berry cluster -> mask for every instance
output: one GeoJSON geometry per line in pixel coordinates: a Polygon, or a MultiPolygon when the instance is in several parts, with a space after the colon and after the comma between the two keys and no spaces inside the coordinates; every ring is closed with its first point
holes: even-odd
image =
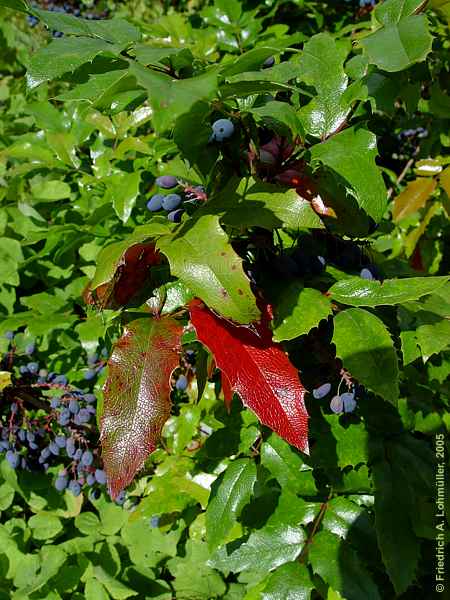
{"type": "Polygon", "coordinates": [[[407,160],[412,156],[416,156],[420,149],[421,140],[429,136],[428,130],[422,127],[418,127],[413,129],[405,129],[396,135],[396,141],[398,152],[393,152],[392,157],[396,160],[407,160]]]}
{"type": "Polygon", "coordinates": [[[156,180],[156,185],[165,190],[172,190],[178,187],[179,193],[172,192],[166,195],[159,193],[153,195],[147,203],[147,209],[152,212],[164,210],[168,213],[167,217],[169,221],[177,223],[181,221],[181,218],[187,205],[205,201],[207,199],[204,188],[200,186],[190,186],[180,183],[178,179],[171,175],[160,176],[156,180]],[[183,202],[184,208],[179,208],[183,202]]]}
{"type": "MultiPolygon", "coordinates": [[[[98,497],[106,482],[106,474],[102,467],[98,445],[98,433],[96,422],[95,395],[72,387],[69,383],[66,375],[54,373],[39,368],[37,360],[19,366],[18,373],[11,387],[4,389],[3,401],[0,405],[0,450],[12,468],[30,471],[43,471],[55,475],[54,487],[61,492],[67,490],[77,497],[85,486],[94,497],[98,497]],[[42,396],[42,390],[55,394],[50,400],[42,396]]],[[[11,371],[14,359],[20,357],[15,353],[14,332],[9,331],[4,335],[10,342],[10,350],[1,363],[11,371]]],[[[104,368],[104,361],[98,359],[97,355],[90,355],[88,361],[95,371],[104,368]]],[[[24,351],[27,356],[35,352],[34,344],[29,344],[24,351]]],[[[125,494],[121,494],[115,501],[120,504],[125,503],[125,494]]],[[[105,356],[106,349],[101,354],[105,356]]]]}
{"type": "MultiPolygon", "coordinates": [[[[349,413],[354,411],[357,405],[355,397],[356,393],[354,387],[350,383],[351,390],[340,394],[338,388],[338,393],[334,395],[330,402],[330,408],[335,414],[349,413]]],[[[327,382],[314,389],[312,393],[315,399],[322,399],[328,395],[332,389],[332,385],[327,382]]]]}
{"type": "Polygon", "coordinates": [[[90,354],[88,355],[87,360],[88,369],[84,373],[84,378],[86,381],[90,381],[102,373],[103,373],[106,367],[106,361],[108,357],[108,352],[106,348],[102,348],[100,355],[96,353],[90,354]]]}

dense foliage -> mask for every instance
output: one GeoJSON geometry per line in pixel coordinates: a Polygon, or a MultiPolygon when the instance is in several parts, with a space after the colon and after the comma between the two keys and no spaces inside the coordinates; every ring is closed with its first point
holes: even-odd
{"type": "Polygon", "coordinates": [[[426,597],[434,587],[431,572],[435,534],[435,444],[448,430],[450,355],[449,214],[450,210],[448,2],[403,0],[356,2],[215,0],[171,3],[29,3],[25,0],[0,0],[0,257],[1,364],[0,375],[0,598],[171,599],[365,599],[426,597]]]}

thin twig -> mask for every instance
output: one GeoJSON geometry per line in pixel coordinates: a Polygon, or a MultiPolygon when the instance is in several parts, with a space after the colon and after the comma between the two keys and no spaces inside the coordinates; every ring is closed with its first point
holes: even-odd
{"type": "Polygon", "coordinates": [[[332,489],[330,489],[330,492],[326,501],[322,504],[311,531],[309,534],[301,553],[298,558],[299,563],[303,563],[306,558],[307,553],[312,542],[313,538],[317,531],[318,527],[319,527],[328,507],[328,503],[332,495],[332,489]]]}
{"type": "Polygon", "coordinates": [[[390,199],[394,191],[394,187],[397,187],[401,182],[404,178],[413,164],[415,159],[414,158],[410,158],[405,165],[405,166],[395,182],[395,186],[390,187],[390,188],[387,195],[388,200],[390,199]]]}

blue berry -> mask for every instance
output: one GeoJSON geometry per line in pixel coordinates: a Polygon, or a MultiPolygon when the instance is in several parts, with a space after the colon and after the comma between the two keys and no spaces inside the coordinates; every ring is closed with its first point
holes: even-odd
{"type": "Polygon", "coordinates": [[[73,456],[73,458],[75,461],[79,461],[81,458],[83,454],[82,448],[81,450],[80,448],[76,450],[73,456]]]}
{"type": "Polygon", "coordinates": [[[73,457],[76,451],[76,449],[75,442],[73,438],[69,438],[66,442],[66,452],[68,457],[71,458],[73,457]]]}
{"type": "Polygon", "coordinates": [[[335,396],[334,396],[330,402],[330,407],[333,412],[337,414],[339,414],[343,412],[343,402],[341,396],[337,395],[335,396]]]}
{"type": "Polygon", "coordinates": [[[231,137],[234,132],[234,126],[232,122],[228,119],[219,119],[213,123],[212,127],[213,131],[213,136],[215,140],[220,142],[227,138],[231,137]]]}
{"type": "Polygon", "coordinates": [[[66,437],[63,435],[59,435],[55,437],[55,444],[60,448],[64,448],[66,445],[66,437]]]}
{"type": "Polygon", "coordinates": [[[48,447],[51,453],[56,456],[59,455],[60,449],[60,448],[55,442],[51,442],[48,447]]]}
{"type": "Polygon", "coordinates": [[[91,486],[95,484],[96,480],[95,476],[91,473],[87,475],[86,482],[88,486],[91,486]]]}
{"type": "Polygon", "coordinates": [[[50,403],[51,408],[54,409],[58,408],[60,405],[60,399],[58,398],[53,398],[50,403]]]}
{"type": "Polygon", "coordinates": [[[268,68],[272,67],[275,63],[275,59],[273,56],[269,56],[263,63],[263,68],[268,68]]]}
{"type": "Polygon", "coordinates": [[[31,355],[34,353],[35,349],[35,346],[32,342],[25,347],[25,352],[27,355],[31,355]]]}
{"type": "Polygon", "coordinates": [[[64,408],[61,412],[58,418],[58,423],[62,426],[66,426],[70,421],[71,417],[71,413],[69,409],[68,408],[64,408]]]}
{"type": "Polygon", "coordinates": [[[92,354],[87,357],[87,363],[90,365],[95,365],[98,361],[98,356],[95,352],[94,354],[92,354]]]}
{"type": "Polygon", "coordinates": [[[355,410],[356,406],[355,394],[352,392],[346,392],[341,395],[341,399],[343,404],[343,411],[347,413],[349,412],[353,412],[355,410]]]}
{"type": "Polygon", "coordinates": [[[27,440],[29,443],[33,443],[35,441],[35,437],[36,437],[34,433],[30,431],[27,431],[26,436],[27,440]]]}
{"type": "Polygon", "coordinates": [[[77,481],[71,480],[68,486],[68,490],[75,496],[79,496],[81,492],[81,488],[80,484],[77,481]]]}
{"type": "Polygon", "coordinates": [[[325,397],[331,390],[331,385],[330,383],[326,383],[313,390],[313,397],[316,399],[321,399],[325,397]]]}
{"type": "Polygon", "coordinates": [[[178,210],[171,211],[167,216],[168,220],[172,222],[177,223],[181,222],[181,218],[184,211],[183,209],[176,209],[178,210]]]}
{"type": "Polygon", "coordinates": [[[85,394],[84,396],[84,400],[88,403],[92,404],[93,403],[96,401],[96,398],[94,394],[85,394]]]}
{"type": "Polygon", "coordinates": [[[101,352],[101,356],[104,358],[107,358],[108,356],[108,351],[106,347],[104,348],[103,348],[101,352]]]}
{"type": "Polygon", "coordinates": [[[20,462],[20,457],[16,452],[12,450],[8,450],[6,454],[6,458],[8,462],[13,469],[15,469],[19,466],[20,462]]]}
{"type": "Polygon", "coordinates": [[[168,175],[164,176],[161,176],[156,179],[156,185],[157,185],[162,188],[167,189],[171,189],[177,186],[178,185],[178,181],[176,177],[168,175]]]}
{"type": "Polygon", "coordinates": [[[54,485],[57,491],[61,492],[65,490],[67,486],[68,482],[68,480],[67,476],[59,476],[55,481],[54,485]]]}
{"type": "Polygon", "coordinates": [[[159,520],[160,520],[158,516],[152,516],[150,520],[150,526],[153,528],[155,528],[159,526],[159,520]]]}
{"type": "Polygon", "coordinates": [[[175,385],[176,389],[183,391],[186,390],[188,383],[188,381],[185,375],[180,375],[175,385]]]}
{"type": "Polygon", "coordinates": [[[4,452],[10,449],[10,445],[8,441],[0,441],[0,450],[4,452]]]}
{"type": "Polygon", "coordinates": [[[37,444],[33,442],[29,442],[29,448],[32,450],[36,450],[38,449],[38,445],[37,444]]]}
{"type": "Polygon", "coordinates": [[[96,469],[95,474],[95,479],[98,483],[103,485],[106,484],[107,479],[105,471],[101,469],[96,469]]]}
{"type": "Polygon", "coordinates": [[[26,439],[26,430],[22,429],[21,428],[18,432],[18,437],[21,442],[24,442],[26,439]]]}
{"type": "Polygon", "coordinates": [[[96,375],[96,371],[92,369],[88,369],[84,374],[84,379],[88,381],[93,379],[96,375]]]}
{"type": "Polygon", "coordinates": [[[38,370],[39,370],[39,366],[37,362],[29,362],[27,365],[28,371],[33,374],[37,374],[38,370]]]}
{"type": "Polygon", "coordinates": [[[76,399],[71,399],[69,402],[68,408],[69,410],[72,414],[76,414],[78,413],[80,409],[79,404],[76,399]]]}
{"type": "Polygon", "coordinates": [[[88,423],[91,417],[91,414],[89,410],[85,408],[82,408],[76,416],[76,420],[77,424],[81,424],[88,423]]]}
{"type": "Polygon", "coordinates": [[[116,504],[121,505],[123,505],[126,499],[126,495],[125,491],[121,491],[118,495],[115,500],[116,504]]]}
{"type": "Polygon", "coordinates": [[[366,268],[363,268],[360,273],[360,277],[367,280],[374,280],[375,278],[370,269],[366,268]]]}
{"type": "Polygon", "coordinates": [[[147,208],[149,211],[154,212],[161,210],[164,197],[164,195],[160,194],[154,194],[147,203],[147,208]]]}
{"type": "Polygon", "coordinates": [[[81,458],[81,464],[84,466],[88,466],[92,465],[94,458],[92,452],[88,450],[85,450],[82,455],[81,458]]]}
{"type": "Polygon", "coordinates": [[[64,375],[57,375],[52,382],[56,384],[67,385],[68,381],[67,377],[64,375]]]}
{"type": "Polygon", "coordinates": [[[180,205],[182,200],[180,195],[178,194],[170,194],[166,196],[165,196],[162,202],[162,206],[164,210],[169,211],[171,211],[175,209],[180,205]]]}
{"type": "Polygon", "coordinates": [[[12,340],[14,337],[14,332],[9,330],[5,332],[4,337],[9,340],[12,340]]]}
{"type": "Polygon", "coordinates": [[[24,375],[29,373],[27,366],[26,366],[23,365],[19,367],[19,371],[21,375],[24,375]]]}

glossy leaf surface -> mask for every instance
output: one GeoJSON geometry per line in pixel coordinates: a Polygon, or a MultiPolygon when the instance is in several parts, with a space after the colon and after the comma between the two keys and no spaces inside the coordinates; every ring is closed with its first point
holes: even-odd
{"type": "Polygon", "coordinates": [[[198,338],[213,354],[218,367],[226,374],[232,390],[239,394],[244,404],[256,414],[262,423],[270,427],[284,439],[304,452],[308,453],[307,423],[308,419],[303,399],[305,391],[299,380],[297,372],[280,346],[272,341],[271,333],[266,323],[258,323],[253,328],[240,327],[217,316],[197,300],[190,304],[191,321],[196,330],[198,338]]]}
{"type": "Polygon", "coordinates": [[[114,497],[129,484],[148,456],[156,447],[162,428],[170,413],[170,375],[179,362],[180,343],[182,328],[171,316],[154,319],[149,317],[137,319],[128,324],[123,335],[114,347],[112,355],[108,363],[108,376],[104,391],[104,403],[101,421],[101,431],[102,453],[110,491],[114,497]]]}

